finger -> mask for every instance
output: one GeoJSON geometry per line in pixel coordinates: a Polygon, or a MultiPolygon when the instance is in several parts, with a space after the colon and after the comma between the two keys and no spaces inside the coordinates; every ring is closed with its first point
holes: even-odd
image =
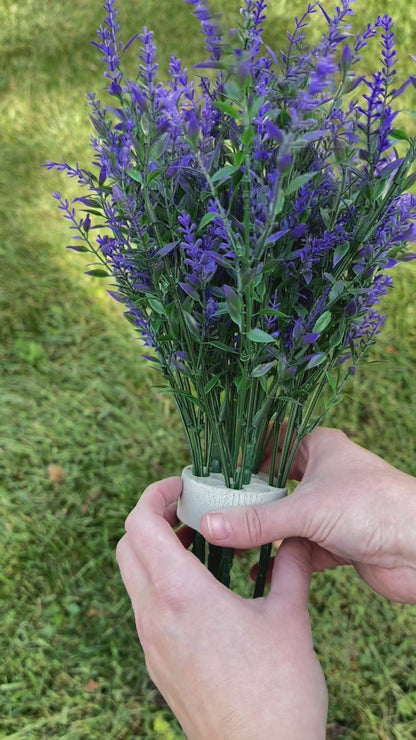
{"type": "Polygon", "coordinates": [[[116,552],[116,556],[123,582],[131,601],[136,617],[136,621],[139,611],[139,605],[142,601],[142,595],[147,588],[149,583],[146,573],[127,535],[124,535],[117,545],[116,552]]]}
{"type": "Polygon", "coordinates": [[[177,499],[175,501],[169,504],[166,508],[164,513],[164,517],[169,524],[173,528],[177,528],[181,523],[177,515],[177,499]]]}
{"type": "Polygon", "coordinates": [[[189,562],[190,553],[185,549],[180,540],[171,527],[177,516],[173,514],[172,504],[178,500],[182,486],[182,481],[178,478],[170,478],[150,485],[143,494],[135,508],[127,518],[125,528],[134,550],[151,580],[156,580],[160,577],[167,578],[174,573],[177,577],[189,562]]]}
{"type": "Polygon", "coordinates": [[[290,538],[283,543],[278,552],[273,569],[270,593],[270,600],[277,598],[282,602],[301,608],[307,608],[312,571],[312,544],[303,538],[290,538]]]}
{"type": "Polygon", "coordinates": [[[171,527],[177,526],[180,523],[176,512],[178,499],[182,489],[182,482],[180,478],[169,478],[151,484],[146,488],[138,502],[127,518],[125,523],[126,531],[133,524],[142,517],[150,514],[155,515],[163,519],[171,527]]]}
{"type": "Polygon", "coordinates": [[[152,509],[152,511],[163,517],[172,518],[174,513],[176,514],[176,505],[182,490],[182,479],[177,477],[172,477],[151,484],[146,488],[138,502],[136,508],[140,508],[144,506],[152,509]]]}
{"type": "Polygon", "coordinates": [[[272,503],[248,507],[238,507],[220,512],[210,513],[204,516],[201,523],[201,532],[207,540],[214,544],[242,549],[256,547],[266,543],[292,536],[307,536],[308,509],[306,497],[299,501],[297,495],[293,495],[272,503]]]}

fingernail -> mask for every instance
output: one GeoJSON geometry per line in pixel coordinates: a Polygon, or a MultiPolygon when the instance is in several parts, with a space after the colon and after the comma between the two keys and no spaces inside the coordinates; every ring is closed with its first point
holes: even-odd
{"type": "Polygon", "coordinates": [[[225,540],[229,538],[230,532],[229,524],[225,519],[222,514],[208,514],[206,517],[206,523],[209,535],[211,540],[225,540]]]}

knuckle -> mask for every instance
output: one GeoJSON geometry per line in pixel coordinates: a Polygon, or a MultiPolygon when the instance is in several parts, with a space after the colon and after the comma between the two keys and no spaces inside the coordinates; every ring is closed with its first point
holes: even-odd
{"type": "Polygon", "coordinates": [[[158,612],[161,619],[169,618],[170,614],[178,610],[181,604],[181,598],[180,594],[181,588],[176,579],[171,579],[168,581],[163,577],[153,581],[152,586],[154,599],[158,606],[158,612]]]}
{"type": "Polygon", "coordinates": [[[133,535],[136,536],[140,534],[142,518],[138,515],[136,509],[133,509],[128,515],[125,521],[124,527],[126,532],[129,536],[133,535]]]}
{"type": "Polygon", "coordinates": [[[154,584],[152,588],[151,609],[146,609],[144,613],[137,613],[136,618],[136,625],[140,640],[147,658],[155,655],[158,651],[162,653],[166,651],[169,644],[175,644],[183,632],[187,613],[174,589],[168,588],[161,584],[154,584]]]}
{"type": "Polygon", "coordinates": [[[309,439],[311,446],[318,445],[329,445],[345,443],[348,439],[347,435],[341,430],[336,428],[323,427],[317,429],[311,434],[309,439]]]}
{"type": "Polygon", "coordinates": [[[263,529],[263,524],[261,515],[258,507],[251,507],[246,510],[245,515],[245,526],[248,539],[250,543],[254,545],[262,543],[263,529]]]}

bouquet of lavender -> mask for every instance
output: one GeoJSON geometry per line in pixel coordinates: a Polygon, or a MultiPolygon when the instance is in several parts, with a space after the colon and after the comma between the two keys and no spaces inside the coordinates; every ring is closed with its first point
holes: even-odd
{"type": "MultiPolygon", "coordinates": [[[[114,0],[105,0],[106,19],[94,43],[103,57],[111,105],[88,95],[94,129],[92,170],[50,161],[47,166],[65,172],[88,192],[75,199],[82,207],[82,216],[57,192],[55,198],[75,232],[73,250],[93,253],[96,263],[87,274],[111,278],[116,286],[111,295],[126,306],[126,315],[152,352],[148,359],[158,365],[182,418],[196,477],[220,472],[227,488],[241,489],[259,469],[267,449],[272,450],[269,484],[284,488],[299,441],[320,423],[327,408],[337,402],[346,379],[353,372],[380,329],[383,319],[373,307],[391,284],[389,270],[396,262],[413,258],[404,249],[413,238],[416,198],[407,192],[416,179],[410,170],[416,155],[416,144],[396,123],[395,104],[414,77],[397,86],[392,19],[384,14],[353,36],[347,22],[353,0],[343,0],[331,18],[318,1],[309,5],[287,36],[287,49],[275,52],[262,43],[266,0],[243,0],[239,28],[226,37],[217,18],[211,15],[206,0],[187,0],[200,20],[209,58],[197,66],[193,80],[174,55],[170,61],[168,82],[160,82],[152,33],[146,29],[123,45],[114,0]],[[380,70],[369,75],[354,71],[366,44],[376,44],[380,58],[380,70]],[[122,57],[136,37],[140,43],[138,76],[134,80],[124,75],[122,57]],[[326,30],[317,46],[307,44],[307,27],[316,12],[324,15],[326,30]]],[[[210,566],[227,582],[231,554],[220,559],[211,554],[210,566]]],[[[264,548],[256,594],[262,591],[270,548],[264,548]]]]}

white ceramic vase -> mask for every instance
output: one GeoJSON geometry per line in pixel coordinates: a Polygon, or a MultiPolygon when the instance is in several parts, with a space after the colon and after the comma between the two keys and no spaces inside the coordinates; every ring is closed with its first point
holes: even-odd
{"type": "Polygon", "coordinates": [[[235,490],[228,488],[225,484],[223,475],[219,473],[213,473],[206,477],[198,477],[193,475],[192,466],[188,466],[182,471],[183,489],[178,504],[177,514],[181,521],[199,532],[201,520],[206,513],[223,509],[241,506],[249,506],[269,503],[283,498],[287,493],[287,489],[270,486],[268,482],[268,476],[260,473],[252,476],[249,485],[243,486],[243,490],[235,490]]]}

